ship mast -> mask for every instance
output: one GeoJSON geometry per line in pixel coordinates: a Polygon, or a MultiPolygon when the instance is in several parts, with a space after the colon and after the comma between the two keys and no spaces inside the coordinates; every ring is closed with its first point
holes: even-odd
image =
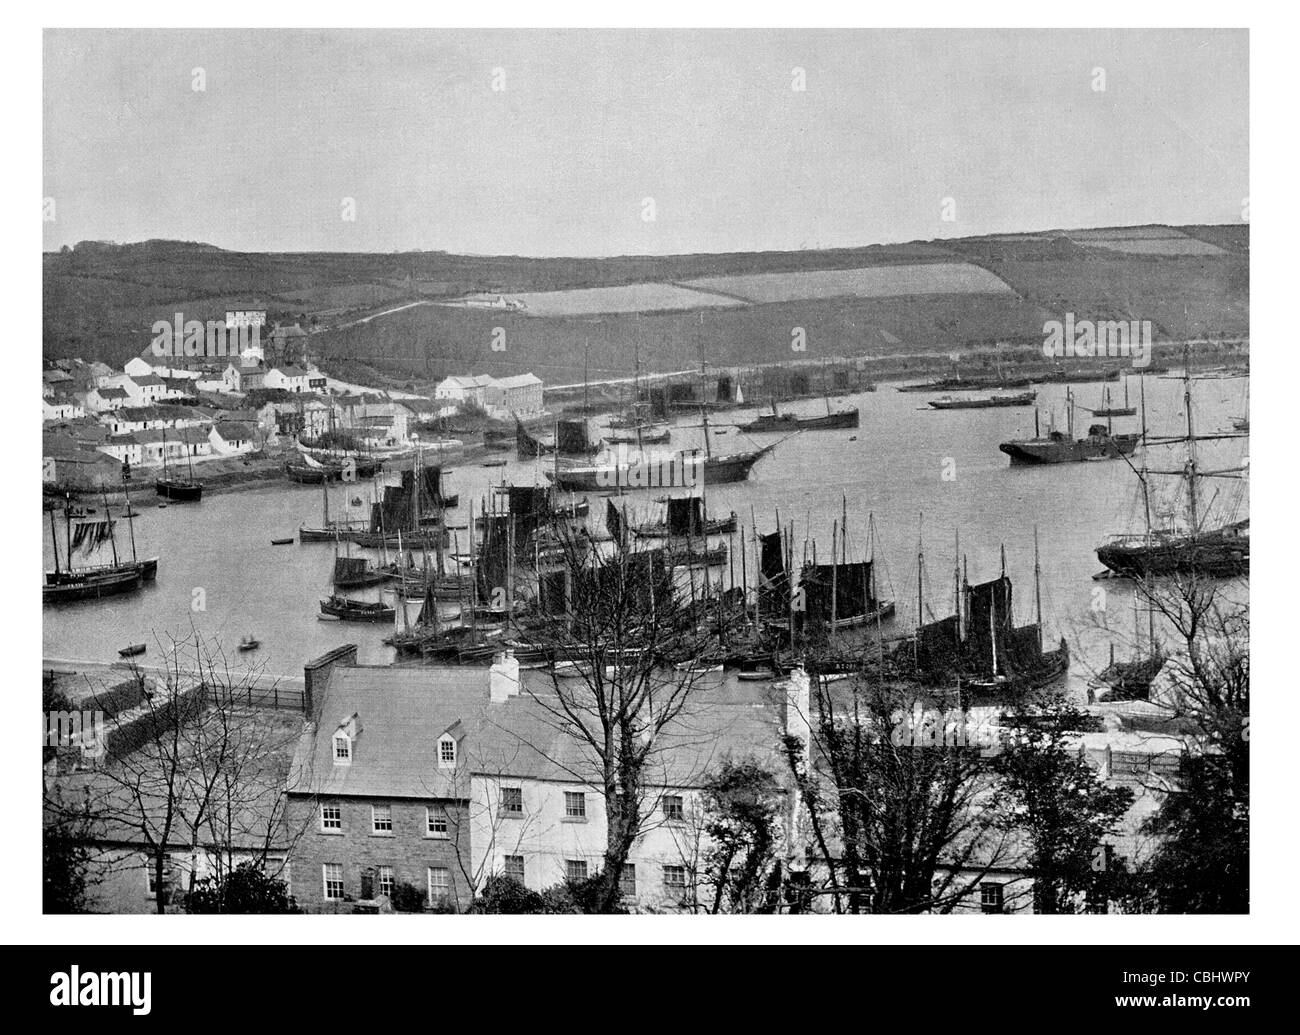
{"type": "MultiPolygon", "coordinates": [[[[54,554],[55,572],[59,574],[60,568],[59,551],[54,513],[55,509],[50,507],[49,512],[52,542],[54,554]]],[[[71,559],[69,550],[69,567],[71,567],[71,559]]]]}
{"type": "Polygon", "coordinates": [[[116,548],[115,537],[112,530],[113,524],[110,513],[106,489],[101,480],[101,492],[104,509],[104,515],[108,527],[114,567],[118,566],[119,562],[116,548]]]}
{"type": "Polygon", "coordinates": [[[123,475],[123,485],[132,555],[133,563],[137,561],[136,546],[134,537],[133,520],[134,514],[129,495],[130,470],[129,463],[124,464],[123,475]]]}
{"type": "MultiPolygon", "coordinates": [[[[1145,398],[1145,377],[1139,374],[1139,386],[1141,417],[1141,439],[1143,451],[1142,469],[1139,477],[1143,496],[1144,510],[1145,548],[1149,552],[1151,548],[1152,527],[1151,522],[1151,507],[1148,480],[1148,449],[1146,445],[1147,432],[1145,398]]],[[[1143,588],[1148,614],[1148,637],[1149,649],[1154,651],[1154,612],[1150,595],[1150,573],[1144,565],[1143,576],[1143,588]]]]}
{"type": "Polygon", "coordinates": [[[960,536],[959,529],[954,529],[954,607],[957,620],[957,637],[960,642],[962,630],[962,609],[960,565],[960,536]]]}
{"type": "Polygon", "coordinates": [[[1036,615],[1040,654],[1042,651],[1043,638],[1042,625],[1042,615],[1038,532],[1037,525],[1034,525],[1034,562],[1036,615]]]}
{"type": "Polygon", "coordinates": [[[1184,393],[1183,397],[1186,421],[1187,447],[1187,461],[1185,477],[1188,488],[1188,504],[1189,530],[1194,536],[1199,530],[1199,524],[1197,490],[1197,464],[1191,400],[1190,345],[1184,344],[1184,393]]]}
{"type": "Polygon", "coordinates": [[[916,627],[916,633],[914,639],[914,663],[919,664],[919,641],[924,618],[923,611],[923,582],[924,564],[922,531],[923,513],[918,515],[918,550],[917,591],[918,609],[916,627]]]}

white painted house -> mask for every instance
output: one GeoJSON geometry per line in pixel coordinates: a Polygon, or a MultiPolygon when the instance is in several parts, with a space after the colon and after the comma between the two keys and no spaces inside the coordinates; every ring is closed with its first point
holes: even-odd
{"type": "MultiPolygon", "coordinates": [[[[508,651],[490,669],[490,703],[464,739],[472,775],[470,805],[472,873],[506,873],[535,891],[592,875],[601,867],[606,839],[605,803],[589,749],[573,735],[559,732],[554,712],[544,705],[555,693],[544,681],[530,682],[522,694],[519,664],[508,651]]],[[[689,718],[667,724],[656,739],[655,763],[644,788],[645,820],[622,877],[623,901],[629,909],[673,912],[689,909],[696,891],[693,876],[709,843],[704,831],[701,792],[705,779],[727,756],[769,758],[776,768],[785,710],[768,699],[770,691],[719,678],[689,709],[689,718]]]]}
{"type": "Polygon", "coordinates": [[[486,406],[486,392],[495,381],[489,374],[467,376],[450,376],[438,384],[435,389],[435,398],[458,403],[470,402],[480,406],[486,406]]]}
{"type": "Polygon", "coordinates": [[[528,418],[540,415],[543,410],[543,382],[533,374],[527,373],[492,380],[485,393],[485,407],[489,415],[498,419],[508,419],[513,416],[528,418]]]}
{"type": "Polygon", "coordinates": [[[274,367],[267,371],[264,380],[265,388],[280,389],[295,393],[308,392],[310,376],[308,371],[300,367],[289,365],[274,367]]]}

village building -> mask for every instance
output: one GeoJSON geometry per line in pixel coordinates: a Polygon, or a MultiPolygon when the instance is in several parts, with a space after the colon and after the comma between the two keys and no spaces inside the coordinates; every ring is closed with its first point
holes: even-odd
{"type": "Polygon", "coordinates": [[[230,393],[246,393],[266,386],[267,370],[259,364],[253,365],[230,362],[223,370],[218,390],[230,393]]]}
{"type": "Polygon", "coordinates": [[[216,420],[208,433],[212,454],[227,456],[239,455],[257,450],[259,438],[258,431],[255,423],[231,420],[216,420]]]}
{"type": "Polygon", "coordinates": [[[309,372],[303,368],[291,365],[273,367],[266,372],[263,381],[263,387],[283,390],[297,394],[309,391],[309,372]]]}
{"type": "Polygon", "coordinates": [[[45,434],[42,441],[42,482],[70,489],[95,490],[104,485],[116,485],[121,482],[122,472],[121,462],[95,448],[78,441],[65,433],[45,434]]]}
{"type": "Polygon", "coordinates": [[[151,429],[110,436],[99,448],[115,459],[136,466],[162,466],[165,456],[168,463],[179,460],[195,459],[211,455],[212,447],[207,430],[195,427],[170,429],[151,429]]]}
{"type": "Polygon", "coordinates": [[[507,419],[514,417],[525,419],[540,415],[543,411],[543,382],[533,374],[528,373],[493,380],[486,390],[484,398],[485,407],[489,415],[498,419],[507,419]]]}
{"type": "Polygon", "coordinates": [[[486,392],[494,380],[490,375],[448,376],[435,387],[435,399],[462,404],[469,403],[483,408],[486,404],[486,392]]]}
{"type": "Polygon", "coordinates": [[[117,409],[130,404],[130,399],[125,389],[119,386],[103,385],[92,389],[86,396],[84,401],[85,409],[90,412],[101,413],[117,409]]]}
{"type": "Polygon", "coordinates": [[[289,827],[303,832],[291,850],[295,902],[307,913],[387,911],[398,884],[418,889],[414,897],[428,911],[466,911],[473,897],[469,860],[469,776],[464,757],[464,726],[460,718],[483,705],[487,683],[462,669],[423,668],[411,669],[356,665],[355,645],[310,662],[305,671],[311,717],[299,742],[287,782],[289,827]]]}
{"type": "Polygon", "coordinates": [[[42,421],[62,421],[85,416],[85,406],[73,396],[65,394],[56,393],[42,398],[42,421]]]}
{"type": "Polygon", "coordinates": [[[96,913],[139,914],[184,912],[184,897],[199,880],[223,876],[244,862],[255,862],[269,875],[283,880],[293,890],[287,850],[293,833],[284,824],[283,795],[297,729],[302,728],[301,694],[288,689],[256,699],[256,720],[267,750],[240,771],[240,784],[227,799],[213,792],[223,811],[191,827],[197,816],[191,808],[167,808],[167,799],[149,775],[160,771],[146,749],[140,750],[143,729],[156,721],[165,694],[175,697],[177,713],[192,715],[202,704],[206,689],[200,684],[184,681],[175,689],[154,676],[140,675],[115,683],[90,681],[83,676],[58,682],[58,689],[75,708],[103,714],[102,728],[89,732],[90,750],[78,745],[60,746],[44,768],[50,803],[64,806],[89,800],[102,806],[84,844],[87,877],[86,911],[96,913]],[[132,796],[126,789],[134,774],[140,774],[141,794],[132,796]],[[163,863],[161,884],[156,864],[161,853],[163,863]]]}
{"type": "Polygon", "coordinates": [[[191,407],[163,404],[144,406],[125,406],[99,414],[99,421],[107,427],[112,435],[162,428],[198,427],[204,423],[203,415],[191,407]]]}
{"type": "Polygon", "coordinates": [[[161,377],[152,373],[141,375],[135,375],[124,377],[120,387],[124,388],[132,405],[143,406],[162,401],[167,391],[167,385],[161,377]]]}

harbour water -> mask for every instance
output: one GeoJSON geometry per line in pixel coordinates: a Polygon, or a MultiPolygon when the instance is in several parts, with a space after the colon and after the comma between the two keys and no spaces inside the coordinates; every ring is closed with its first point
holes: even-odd
{"type": "MultiPolygon", "coordinates": [[[[711,515],[735,511],[744,526],[753,580],[752,510],[761,533],[794,521],[796,563],[815,539],[820,558],[829,555],[832,527],[847,502],[849,559],[866,557],[869,512],[874,516],[879,592],[898,601],[893,631],[906,631],[916,622],[918,543],[923,544],[925,617],[952,614],[956,535],[972,583],[997,576],[1004,546],[1018,625],[1034,617],[1034,532],[1038,533],[1045,642],[1066,636],[1073,653],[1070,682],[1077,689],[1105,663],[1112,640],[1118,656],[1128,656],[1134,636],[1133,588],[1121,580],[1096,581],[1095,548],[1108,534],[1143,530],[1138,478],[1123,460],[1011,468],[998,443],[1034,434],[1034,407],[944,411],[931,410],[925,394],[905,394],[883,384],[878,391],[831,399],[834,408],[853,403],[862,410],[859,430],[799,433],[758,464],[748,482],[704,487],[711,515]]],[[[221,645],[234,669],[255,665],[266,675],[299,676],[303,662],[341,643],[358,643],[362,663],[391,662],[395,653],[381,643],[391,627],[320,620],[318,601],[329,594],[335,546],[296,543],[297,528],[321,521],[321,488],[278,482],[161,509],[145,486],[135,497],[137,554],[161,557],[157,581],[136,595],[44,609],[43,644],[46,659],[110,663],[125,643],[148,643],[143,663],[158,663],[169,640],[199,634],[221,645]],[[262,640],[259,651],[239,655],[237,642],[248,633],[262,640]],[[293,545],[272,546],[271,539],[291,536],[293,545]]],[[[447,516],[452,525],[467,525],[471,498],[476,506],[501,481],[544,484],[548,460],[516,462],[512,453],[504,468],[452,461],[449,491],[460,493],[460,507],[447,516]]],[[[1192,384],[1197,434],[1231,431],[1233,418],[1245,416],[1246,378],[1197,377],[1192,384]]],[[[1177,435],[1185,432],[1181,380],[1174,374],[1144,378],[1151,435],[1177,435]]],[[[753,409],[714,415],[714,452],[754,448],[780,436],[742,436],[727,422],[751,419],[753,409]]],[[[1214,480],[1202,499],[1211,521],[1248,517],[1247,505],[1227,506],[1241,483],[1214,480]]],[[[1198,444],[1201,465],[1214,470],[1241,465],[1249,440],[1242,438],[1198,444]]],[[[1043,433],[1053,409],[1058,429],[1065,430],[1065,385],[1037,385],[1043,433]]],[[[1071,385],[1076,401],[1075,434],[1084,435],[1092,417],[1083,407],[1101,407],[1103,384],[1071,385]]],[[[703,443],[698,415],[678,418],[669,449],[703,443]]],[[[645,521],[660,516],[653,489],[625,497],[632,518],[645,521]]],[[[1186,454],[1180,445],[1149,448],[1151,468],[1181,469],[1186,454]]],[[[331,486],[331,516],[351,497],[369,498],[369,485],[331,486]]],[[[781,408],[807,415],[826,411],[822,400],[807,400],[781,408]]],[[[592,496],[592,526],[603,532],[604,499],[592,496]]],[[[1139,417],[1114,419],[1116,431],[1138,431],[1139,417]]],[[[126,522],[118,518],[118,550],[129,554],[126,522]]],[[[48,519],[44,527],[44,565],[53,567],[48,519]]],[[[728,577],[725,567],[711,570],[713,579],[728,577]]],[[[1133,378],[1129,391],[1136,405],[1138,382],[1133,378]]],[[[1156,508],[1174,504],[1161,495],[1156,508]]],[[[1124,389],[1112,382],[1112,399],[1124,389]]]]}

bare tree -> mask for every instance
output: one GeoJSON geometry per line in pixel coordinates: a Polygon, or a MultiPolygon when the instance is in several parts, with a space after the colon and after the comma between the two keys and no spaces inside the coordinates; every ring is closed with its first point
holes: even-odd
{"type": "Polygon", "coordinates": [[[578,763],[562,758],[551,759],[579,779],[601,789],[608,825],[597,899],[599,911],[612,911],[619,901],[621,876],[632,847],[656,807],[655,776],[667,767],[666,750],[682,750],[691,738],[689,706],[700,677],[696,669],[673,664],[700,652],[707,610],[684,600],[682,588],[674,583],[672,554],[663,550],[631,551],[620,546],[605,551],[580,534],[563,531],[556,535],[551,564],[536,571],[548,586],[565,585],[563,601],[555,590],[541,598],[543,614],[519,633],[530,648],[551,652],[556,662],[549,688],[528,693],[549,724],[577,744],[578,763]]]}
{"type": "Polygon", "coordinates": [[[912,737],[897,735],[901,719],[927,700],[918,687],[862,673],[837,684],[814,678],[809,717],[810,749],[796,736],[786,736],[786,755],[809,831],[808,858],[820,864],[835,913],[887,913],[950,912],[991,872],[1011,859],[1011,839],[993,823],[998,809],[997,786],[979,749],[938,737],[934,743],[917,744],[912,737]]]}
{"type": "Polygon", "coordinates": [[[106,756],[94,771],[78,775],[84,799],[81,806],[107,839],[141,845],[153,874],[157,913],[166,911],[170,856],[182,846],[189,848],[191,885],[197,874],[200,854],[215,865],[219,877],[247,858],[264,865],[272,848],[287,854],[291,833],[285,826],[287,758],[301,725],[289,714],[276,719],[255,705],[268,692],[258,685],[258,670],[234,672],[218,646],[195,635],[168,643],[163,667],[154,679],[137,670],[140,701],[108,718],[104,737],[106,756]]]}

